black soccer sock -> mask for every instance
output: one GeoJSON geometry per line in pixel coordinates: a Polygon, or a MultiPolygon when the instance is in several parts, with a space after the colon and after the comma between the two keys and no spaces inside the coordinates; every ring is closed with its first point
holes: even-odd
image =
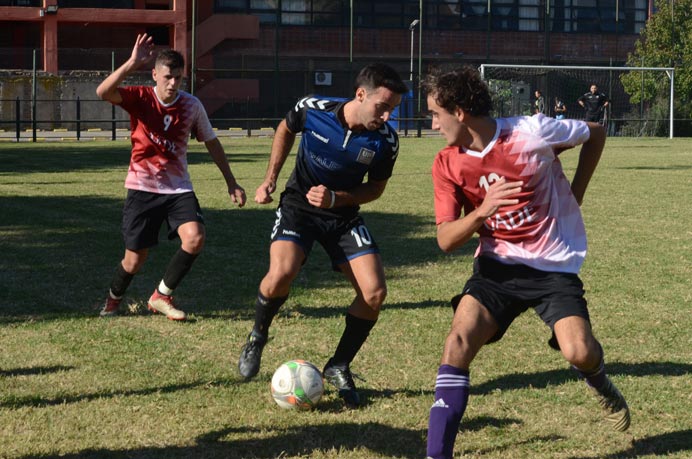
{"type": "Polygon", "coordinates": [[[132,280],[135,275],[129,273],[123,268],[122,263],[119,262],[111,282],[110,289],[110,295],[116,299],[120,298],[124,295],[132,280]]]}
{"type": "Polygon", "coordinates": [[[268,336],[268,330],[275,316],[282,305],[284,304],[288,297],[288,295],[283,297],[273,298],[266,298],[258,291],[255,308],[255,322],[253,331],[266,339],[268,336]]]}
{"type": "MultiPolygon", "coordinates": [[[[180,247],[173,256],[168,265],[165,273],[163,277],[163,282],[168,289],[173,290],[177,287],[184,277],[190,270],[195,259],[197,258],[198,254],[191,254],[185,251],[180,247]]],[[[166,292],[160,292],[166,294],[171,294],[166,292]]]]}
{"type": "Polygon", "coordinates": [[[370,332],[376,323],[376,320],[361,319],[347,312],[345,319],[346,325],[343,333],[334,355],[329,363],[341,367],[347,366],[351,363],[369,335],[370,332]]]}

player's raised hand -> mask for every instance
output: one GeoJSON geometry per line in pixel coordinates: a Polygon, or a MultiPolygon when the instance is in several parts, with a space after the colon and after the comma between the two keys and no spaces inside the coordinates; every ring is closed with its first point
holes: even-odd
{"type": "Polygon", "coordinates": [[[273,202],[271,195],[276,189],[276,184],[272,181],[265,181],[256,189],[254,201],[259,204],[267,204],[273,202]]]}
{"type": "Polygon", "coordinates": [[[515,196],[521,192],[522,181],[511,182],[507,182],[504,176],[501,179],[496,181],[490,186],[482,203],[477,209],[478,215],[484,219],[491,217],[502,207],[507,206],[514,205],[519,203],[519,199],[511,196],[515,196]]]}
{"type": "Polygon", "coordinates": [[[142,66],[154,58],[154,48],[153,37],[149,36],[145,33],[143,34],[138,34],[135,44],[132,51],[131,58],[132,64],[137,68],[142,66]]]}
{"type": "Polygon", "coordinates": [[[245,190],[241,186],[236,183],[235,186],[229,188],[228,191],[232,201],[240,207],[244,206],[246,202],[246,195],[245,190]]]}

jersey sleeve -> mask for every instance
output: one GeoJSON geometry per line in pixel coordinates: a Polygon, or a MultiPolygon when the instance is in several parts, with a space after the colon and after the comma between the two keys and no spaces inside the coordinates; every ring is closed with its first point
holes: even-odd
{"type": "Polygon", "coordinates": [[[139,102],[143,100],[144,96],[144,88],[140,86],[129,86],[127,87],[118,87],[117,89],[120,95],[122,100],[119,106],[129,113],[136,112],[139,102]]]}
{"type": "Polygon", "coordinates": [[[554,151],[559,152],[576,146],[585,143],[590,138],[590,131],[586,122],[572,119],[566,120],[558,120],[545,116],[532,117],[533,122],[537,123],[536,130],[542,141],[549,145],[554,151]]]}
{"type": "Polygon", "coordinates": [[[216,136],[205,109],[202,103],[195,97],[195,102],[197,114],[195,122],[193,123],[192,132],[197,140],[200,142],[206,142],[214,139],[216,136]]]}
{"type": "Polygon", "coordinates": [[[456,184],[449,173],[450,168],[448,162],[448,156],[442,150],[436,157],[433,163],[432,170],[432,176],[434,191],[434,205],[436,225],[446,222],[456,221],[461,215],[462,209],[469,209],[468,205],[465,201],[462,190],[463,184],[456,184]]]}
{"type": "Polygon", "coordinates": [[[398,134],[386,123],[377,131],[382,135],[383,157],[381,161],[378,161],[368,173],[368,179],[375,181],[382,181],[387,180],[392,176],[393,168],[399,153],[399,145],[398,134]]]}
{"type": "Polygon", "coordinates": [[[305,97],[297,102],[293,108],[287,113],[285,118],[288,129],[293,133],[302,132],[304,128],[306,120],[306,114],[309,107],[304,103],[310,97],[305,97]]]}

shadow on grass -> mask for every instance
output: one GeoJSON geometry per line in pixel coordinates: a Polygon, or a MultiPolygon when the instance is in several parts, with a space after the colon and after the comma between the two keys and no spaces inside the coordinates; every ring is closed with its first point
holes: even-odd
{"type": "Polygon", "coordinates": [[[0,403],[0,407],[16,409],[27,407],[41,407],[61,405],[103,399],[136,396],[144,396],[159,393],[173,393],[197,388],[201,387],[234,385],[240,382],[236,379],[229,378],[212,382],[207,380],[181,384],[166,385],[141,389],[125,390],[104,390],[99,392],[57,396],[52,398],[36,396],[20,397],[7,397],[6,401],[0,403]]]}
{"type": "MultiPolygon", "coordinates": [[[[172,446],[137,448],[117,451],[102,449],[85,450],[72,454],[61,454],[60,457],[69,459],[84,458],[154,458],[193,458],[200,459],[223,458],[246,458],[263,459],[285,457],[310,457],[315,452],[339,450],[341,457],[349,457],[349,451],[362,455],[365,449],[383,457],[419,458],[425,456],[425,431],[413,429],[395,428],[384,424],[372,422],[362,423],[336,423],[328,425],[306,425],[275,430],[267,432],[266,428],[242,427],[234,426],[210,432],[195,439],[191,446],[172,446]],[[244,437],[238,441],[237,436],[244,437]]],[[[48,456],[24,456],[24,459],[36,459],[48,456]]]]}
{"type": "Polygon", "coordinates": [[[666,166],[641,166],[619,167],[615,167],[614,169],[624,170],[645,171],[681,171],[692,170],[692,165],[670,165],[666,166]]]}
{"type": "MultiPolygon", "coordinates": [[[[15,144],[3,146],[0,151],[3,160],[0,164],[0,174],[47,173],[59,173],[89,170],[100,170],[120,168],[125,172],[130,161],[131,151],[130,144],[125,142],[107,143],[74,143],[70,142],[62,143],[53,142],[44,144],[20,145],[15,144]]],[[[228,150],[232,163],[261,161],[266,163],[266,157],[253,153],[239,153],[228,150]]],[[[196,164],[213,163],[212,159],[208,153],[191,151],[188,156],[188,164],[196,164]]],[[[189,145],[193,146],[196,142],[192,141],[189,145]]]]}
{"type": "MultiPolygon", "coordinates": [[[[353,296],[350,292],[344,299],[343,307],[334,307],[306,306],[300,305],[293,307],[282,307],[279,312],[277,318],[290,319],[295,316],[299,318],[305,317],[314,319],[337,318],[343,317],[346,313],[353,296]]],[[[443,307],[449,307],[450,315],[450,321],[452,316],[452,310],[448,302],[440,301],[427,300],[418,302],[409,302],[389,303],[385,301],[384,305],[382,306],[383,314],[388,310],[401,310],[422,309],[443,307]]],[[[236,318],[249,319],[254,318],[254,310],[248,310],[236,318]]]]}
{"type": "MultiPolygon", "coordinates": [[[[249,427],[230,427],[210,432],[195,439],[193,445],[185,446],[151,447],[117,451],[101,449],[84,450],[73,454],[64,454],[59,457],[70,459],[83,458],[172,458],[187,458],[191,457],[203,459],[222,458],[245,458],[264,459],[284,457],[309,457],[320,452],[339,451],[339,457],[362,456],[367,450],[380,457],[419,458],[425,456],[425,437],[427,432],[423,430],[397,428],[375,422],[366,423],[339,423],[328,425],[308,425],[277,430],[267,433],[265,429],[249,427]],[[247,437],[241,440],[233,440],[240,435],[247,437]]],[[[524,440],[518,444],[543,444],[563,439],[553,435],[535,437],[524,440]]],[[[479,428],[491,425],[502,425],[513,422],[484,417],[480,420],[479,428]]],[[[508,450],[517,446],[516,441],[506,445],[487,449],[487,453],[508,450]]],[[[23,459],[36,459],[48,456],[23,456],[23,459]]]]}
{"type": "Polygon", "coordinates": [[[0,369],[0,377],[6,377],[27,376],[40,375],[59,372],[68,371],[76,368],[72,366],[55,365],[57,366],[42,366],[21,368],[5,369],[0,369]]]}
{"type": "Polygon", "coordinates": [[[692,429],[678,431],[665,433],[643,438],[634,439],[630,448],[614,453],[603,456],[574,456],[569,459],[615,459],[638,458],[644,456],[652,457],[655,456],[666,456],[678,453],[690,452],[683,457],[692,457],[692,429]]]}
{"type": "MultiPolygon", "coordinates": [[[[120,234],[122,200],[99,197],[16,196],[0,198],[0,212],[5,217],[0,224],[3,246],[3,257],[0,263],[0,324],[28,319],[48,320],[61,316],[96,316],[98,304],[102,303],[113,273],[124,249],[120,234]]],[[[274,207],[204,211],[207,228],[207,241],[203,252],[178,290],[188,312],[202,316],[223,312],[227,314],[253,314],[256,289],[268,266],[268,238],[275,218],[274,207]]],[[[365,218],[381,248],[386,267],[415,266],[437,261],[443,256],[436,245],[433,232],[434,224],[426,218],[400,214],[364,213],[365,218]],[[429,237],[419,237],[429,232],[429,237]]],[[[179,245],[178,241],[167,241],[163,233],[159,245],[151,250],[146,264],[134,279],[126,295],[126,301],[145,302],[160,279],[171,256],[179,245]]],[[[342,285],[350,287],[342,275],[331,270],[326,256],[317,244],[293,287],[309,289],[342,285]]],[[[414,303],[388,306],[412,308],[432,306],[435,302],[414,303]]],[[[456,255],[471,254],[475,244],[471,243],[456,255]]],[[[322,314],[317,309],[305,308],[307,314],[322,314]]],[[[347,307],[351,300],[350,292],[343,305],[347,307]]]]}
{"type": "MultiPolygon", "coordinates": [[[[570,369],[563,369],[532,373],[518,373],[505,375],[470,388],[473,395],[482,395],[490,393],[496,390],[511,390],[529,388],[544,388],[550,385],[559,385],[579,378],[576,372],[570,369]]],[[[648,362],[632,363],[606,362],[606,372],[610,375],[645,376],[653,375],[666,376],[683,376],[692,373],[692,364],[684,364],[672,362],[648,362]]]]}

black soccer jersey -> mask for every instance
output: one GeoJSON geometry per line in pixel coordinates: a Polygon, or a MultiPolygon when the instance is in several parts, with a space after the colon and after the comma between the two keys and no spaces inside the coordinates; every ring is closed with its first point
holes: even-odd
{"type": "Polygon", "coordinates": [[[598,115],[600,112],[602,106],[608,101],[608,97],[602,93],[595,93],[587,92],[581,96],[578,100],[583,102],[585,106],[587,116],[590,115],[598,115]]]}
{"type": "Polygon", "coordinates": [[[316,97],[305,97],[299,101],[286,117],[287,128],[294,133],[302,132],[295,167],[288,181],[281,201],[318,213],[347,216],[356,214],[360,206],[320,209],[309,204],[305,196],[311,187],[322,184],[331,190],[339,191],[350,190],[363,183],[366,173],[371,180],[386,180],[391,177],[394,164],[398,154],[399,145],[397,133],[385,122],[380,129],[373,131],[364,130],[356,132],[352,131],[340,121],[339,115],[348,99],[316,97]]]}

